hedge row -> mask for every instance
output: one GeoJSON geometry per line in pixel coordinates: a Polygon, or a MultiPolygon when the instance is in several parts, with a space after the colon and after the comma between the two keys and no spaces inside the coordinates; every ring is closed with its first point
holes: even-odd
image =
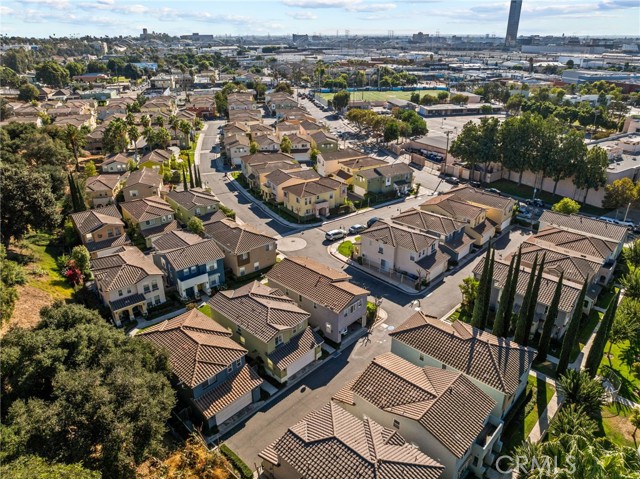
{"type": "Polygon", "coordinates": [[[221,453],[231,462],[233,466],[241,475],[242,479],[250,479],[253,477],[253,473],[249,467],[229,448],[224,444],[219,447],[221,453]]]}

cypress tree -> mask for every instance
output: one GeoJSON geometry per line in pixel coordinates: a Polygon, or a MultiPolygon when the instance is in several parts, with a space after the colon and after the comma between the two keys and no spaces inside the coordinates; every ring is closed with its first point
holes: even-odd
{"type": "Polygon", "coordinates": [[[72,204],[72,207],[74,212],[79,212],[78,207],[76,189],[75,182],[71,174],[69,172],[68,175],[68,180],[70,192],[70,196],[72,204]]]}
{"type": "Polygon", "coordinates": [[[474,304],[471,325],[477,328],[481,328],[484,321],[483,317],[485,308],[487,284],[490,270],[491,254],[491,248],[489,243],[487,250],[480,279],[479,281],[477,293],[474,304]]]}
{"type": "Polygon", "coordinates": [[[482,315],[482,323],[480,329],[485,330],[487,326],[490,306],[492,285],[493,285],[493,278],[495,262],[495,249],[492,250],[491,258],[488,271],[487,278],[485,285],[485,292],[482,315]]]}
{"type": "Polygon", "coordinates": [[[584,367],[588,372],[593,379],[597,373],[602,360],[605,348],[615,317],[620,293],[618,292],[616,296],[609,306],[601,322],[598,330],[595,335],[591,348],[584,364],[584,367]]]}
{"type": "Polygon", "coordinates": [[[578,297],[574,311],[565,331],[558,363],[556,369],[556,375],[559,376],[565,373],[569,364],[570,356],[577,337],[577,335],[581,321],[583,305],[586,294],[587,287],[589,282],[589,278],[587,278],[578,297]]]}
{"type": "Polygon", "coordinates": [[[508,331],[505,328],[506,310],[508,302],[508,298],[511,296],[512,279],[514,272],[513,270],[516,257],[514,254],[511,259],[504,287],[500,299],[492,332],[495,336],[504,337],[508,331]]]}
{"type": "Polygon", "coordinates": [[[537,348],[538,352],[536,359],[537,362],[541,362],[545,361],[548,353],[552,331],[558,315],[560,301],[563,282],[563,278],[564,272],[562,272],[558,281],[553,298],[550,304],[543,327],[543,330],[539,339],[537,348]]]}
{"type": "Polygon", "coordinates": [[[191,159],[187,158],[188,167],[189,175],[190,175],[189,179],[190,187],[193,188],[195,187],[194,176],[192,169],[192,165],[190,160],[191,159]]]}
{"type": "Polygon", "coordinates": [[[188,185],[186,175],[186,170],[184,164],[182,167],[183,179],[183,183],[184,191],[188,191],[188,185]]]}
{"type": "Polygon", "coordinates": [[[512,277],[511,282],[510,293],[505,310],[504,331],[503,337],[507,337],[510,333],[512,325],[513,310],[516,296],[519,277],[520,272],[521,256],[521,247],[517,254],[512,277]]]}
{"type": "Polygon", "coordinates": [[[196,166],[197,172],[197,177],[198,187],[202,188],[202,185],[201,174],[199,166],[196,166]]]}
{"type": "Polygon", "coordinates": [[[532,296],[527,313],[526,319],[525,328],[526,333],[524,339],[524,346],[528,345],[529,341],[529,336],[535,315],[536,305],[537,307],[539,293],[543,274],[544,265],[546,257],[546,253],[544,253],[542,259],[540,263],[532,292],[532,296]]]}
{"type": "Polygon", "coordinates": [[[527,286],[523,299],[514,335],[514,341],[521,345],[525,345],[529,331],[526,330],[527,320],[530,304],[533,299],[532,297],[536,276],[538,257],[536,254],[532,268],[531,268],[529,280],[527,286]]]}

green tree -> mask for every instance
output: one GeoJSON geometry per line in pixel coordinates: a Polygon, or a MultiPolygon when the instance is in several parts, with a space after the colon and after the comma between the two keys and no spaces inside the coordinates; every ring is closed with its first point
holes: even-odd
{"type": "Polygon", "coordinates": [[[568,369],[564,374],[560,375],[557,381],[558,392],[564,398],[564,402],[567,406],[574,405],[582,408],[589,417],[594,418],[599,414],[602,407],[605,403],[606,397],[606,392],[601,382],[591,377],[588,371],[579,371],[572,369],[568,369]]]}
{"type": "Polygon", "coordinates": [[[552,206],[552,211],[560,213],[569,215],[578,213],[580,209],[580,204],[576,201],[566,197],[561,200],[552,206]]]}
{"type": "Polygon", "coordinates": [[[640,240],[636,240],[632,242],[630,246],[626,246],[623,248],[622,255],[625,263],[629,266],[640,266],[640,240]]]}
{"type": "Polygon", "coordinates": [[[477,165],[484,165],[485,172],[487,170],[489,163],[499,161],[500,157],[500,124],[497,118],[482,118],[479,124],[471,122],[466,123],[461,132],[453,141],[449,150],[451,155],[467,163],[472,178],[474,177],[477,165]]]}
{"type": "Polygon", "coordinates": [[[529,278],[517,321],[513,340],[519,344],[526,345],[530,331],[526,329],[528,320],[529,311],[532,303],[537,304],[537,297],[533,296],[534,289],[536,281],[536,274],[538,262],[537,253],[530,271],[529,278]]]}
{"type": "Polygon", "coordinates": [[[526,170],[537,171],[536,160],[539,154],[538,147],[538,140],[543,122],[542,117],[525,112],[522,116],[507,118],[503,123],[500,130],[502,156],[502,163],[505,168],[519,174],[518,179],[518,185],[522,184],[522,175],[526,170]]]}
{"type": "Polygon", "coordinates": [[[137,150],[137,143],[141,136],[137,126],[133,125],[130,125],[127,129],[127,136],[131,143],[134,148],[134,151],[137,156],[138,151],[137,150]]]}
{"type": "Polygon", "coordinates": [[[475,328],[484,329],[486,326],[488,317],[490,300],[490,295],[492,283],[492,277],[494,257],[494,251],[489,243],[484,260],[483,268],[479,282],[478,289],[478,293],[475,301],[471,323],[475,328]]]}
{"type": "Polygon", "coordinates": [[[565,330],[558,362],[556,367],[557,375],[561,375],[566,373],[569,364],[570,356],[576,341],[582,316],[583,306],[589,281],[587,279],[584,283],[575,304],[573,313],[565,330]]]}
{"type": "Polygon", "coordinates": [[[100,479],[102,475],[97,471],[92,471],[85,468],[80,463],[70,464],[62,464],[49,462],[37,456],[22,456],[11,462],[3,464],[0,468],[0,476],[6,479],[100,479]]]}
{"type": "Polygon", "coordinates": [[[78,268],[82,273],[84,277],[88,279],[91,278],[90,263],[90,254],[87,249],[84,245],[78,245],[73,248],[71,252],[70,259],[73,260],[78,268]]]}
{"type": "Polygon", "coordinates": [[[86,68],[85,64],[79,62],[71,61],[66,64],[65,67],[69,73],[69,75],[72,79],[75,76],[83,75],[86,71],[86,68]]]}
{"type": "Polygon", "coordinates": [[[16,73],[16,72],[9,68],[4,66],[0,66],[0,86],[18,88],[20,85],[20,77],[16,73]]]}
{"type": "Polygon", "coordinates": [[[53,60],[50,60],[36,66],[36,80],[47,85],[57,88],[61,88],[68,84],[70,79],[68,70],[63,67],[53,60]]]}
{"type": "Polygon", "coordinates": [[[125,121],[121,118],[117,118],[111,121],[105,130],[103,136],[103,142],[105,150],[110,153],[121,153],[126,151],[129,141],[127,134],[127,126],[125,121]]]}
{"type": "MultiPolygon", "coordinates": [[[[524,346],[529,345],[529,338],[531,329],[533,325],[533,321],[535,317],[535,312],[538,301],[539,295],[543,274],[546,256],[546,252],[542,257],[536,276],[536,277],[531,296],[532,296],[532,300],[529,302],[525,326],[524,346]]],[[[531,272],[531,274],[536,273],[535,267],[531,272]]]]}
{"type": "Polygon", "coordinates": [[[286,82],[281,82],[279,83],[278,83],[275,89],[276,92],[282,92],[286,93],[290,95],[293,95],[293,90],[290,84],[286,82]]]}
{"type": "Polygon", "coordinates": [[[154,142],[159,146],[164,149],[166,149],[171,141],[171,136],[167,129],[163,127],[159,127],[155,132],[154,137],[154,142]]]}
{"type": "Polygon", "coordinates": [[[2,60],[3,65],[9,68],[18,74],[25,73],[33,67],[33,53],[20,48],[18,49],[10,49],[3,53],[2,60]]]}
{"type": "Polygon", "coordinates": [[[573,181],[576,187],[585,191],[582,203],[586,202],[588,192],[592,189],[596,190],[605,185],[607,180],[606,171],[609,164],[606,151],[598,146],[596,146],[588,150],[584,163],[581,165],[577,165],[573,181]]]}
{"type": "Polygon", "coordinates": [[[291,153],[292,149],[292,143],[290,139],[286,135],[281,139],[280,146],[280,150],[284,153],[291,153]]]}
{"type": "Polygon", "coordinates": [[[333,97],[333,105],[336,109],[336,110],[340,111],[344,109],[348,106],[350,99],[350,94],[347,90],[343,90],[336,93],[333,97]]]}
{"type": "Polygon", "coordinates": [[[86,144],[86,135],[84,131],[80,129],[73,125],[67,125],[64,131],[64,140],[66,145],[68,149],[73,155],[75,161],[75,165],[76,171],[79,171],[79,157],[81,150],[86,144]]]}
{"type": "Polygon", "coordinates": [[[175,403],[175,396],[169,382],[170,368],[167,354],[148,341],[129,337],[109,325],[97,313],[81,306],[58,303],[41,311],[42,322],[33,330],[15,329],[5,335],[0,353],[3,405],[7,413],[3,420],[2,450],[5,462],[30,454],[65,463],[82,463],[90,469],[100,471],[103,477],[123,478],[134,477],[137,466],[161,451],[166,422],[175,403]]]}
{"type": "Polygon", "coordinates": [[[399,126],[397,121],[393,120],[388,122],[384,129],[384,142],[387,143],[399,139],[399,126]]]}
{"type": "MultiPolygon", "coordinates": [[[[48,134],[39,132],[30,135],[26,138],[23,147],[22,156],[32,165],[36,168],[46,165],[50,165],[65,168],[73,156],[66,146],[63,140],[57,138],[53,138],[48,134]]],[[[55,129],[52,131],[59,131],[55,129]]]]}
{"type": "Polygon", "coordinates": [[[609,332],[608,341],[608,355],[611,366],[611,350],[614,344],[620,344],[626,341],[633,343],[639,338],[640,324],[640,302],[628,297],[624,297],[618,306],[609,332]]]}
{"type": "Polygon", "coordinates": [[[23,168],[3,167],[0,176],[0,202],[3,206],[0,210],[1,226],[0,231],[3,244],[7,249],[12,238],[19,240],[31,229],[43,231],[51,230],[57,226],[60,221],[55,198],[52,193],[50,176],[36,171],[30,171],[23,168]]]}
{"type": "Polygon", "coordinates": [[[204,226],[202,220],[194,216],[195,217],[190,218],[187,224],[187,227],[189,231],[195,234],[202,234],[204,231],[204,226]]]}
{"type": "Polygon", "coordinates": [[[184,191],[188,191],[189,190],[189,186],[188,184],[186,170],[184,164],[182,166],[182,171],[183,187],[184,191]]]}
{"type": "Polygon", "coordinates": [[[587,148],[582,134],[575,130],[571,130],[561,137],[559,149],[554,163],[549,170],[549,174],[554,182],[553,194],[555,196],[558,184],[560,180],[573,176],[576,166],[584,163],[587,152],[587,148]]]}
{"type": "Polygon", "coordinates": [[[18,100],[26,102],[30,102],[38,99],[39,94],[39,90],[33,85],[29,83],[24,83],[26,84],[21,85],[19,89],[18,100]]]}
{"type": "Polygon", "coordinates": [[[473,276],[471,276],[464,278],[462,284],[458,285],[462,294],[461,311],[461,316],[468,319],[472,317],[474,306],[478,291],[479,283],[473,276]]]}
{"type": "Polygon", "coordinates": [[[500,297],[497,311],[492,330],[492,333],[496,336],[505,338],[508,333],[508,326],[506,322],[507,318],[510,314],[507,310],[508,300],[511,295],[511,289],[514,285],[513,283],[514,267],[517,255],[513,255],[511,259],[505,283],[500,297]]]}
{"type": "Polygon", "coordinates": [[[98,175],[97,170],[93,161],[90,160],[84,164],[84,173],[85,177],[89,178],[90,177],[96,176],[98,175]]]}
{"type": "Polygon", "coordinates": [[[250,154],[256,154],[259,150],[259,145],[255,141],[251,141],[250,144],[250,154]]]}
{"type": "Polygon", "coordinates": [[[630,298],[636,300],[640,300],[640,267],[630,266],[628,273],[623,276],[620,282],[625,289],[625,297],[630,298]]]}
{"type": "Polygon", "coordinates": [[[538,342],[536,361],[539,362],[543,362],[546,360],[550,346],[551,337],[558,314],[562,291],[564,271],[562,271],[558,280],[558,282],[544,322],[542,332],[538,342]]]}
{"type": "Polygon", "coordinates": [[[605,347],[613,325],[616,316],[616,312],[620,293],[618,293],[610,304],[601,320],[590,349],[584,364],[584,368],[590,375],[593,379],[597,375],[603,356],[605,347]]]}
{"type": "Polygon", "coordinates": [[[638,430],[640,427],[640,409],[636,408],[634,408],[631,412],[629,419],[630,422],[633,427],[634,425],[634,430],[632,434],[633,440],[634,440],[634,444],[637,449],[638,445],[636,438],[636,434],[638,430]]]}
{"type": "Polygon", "coordinates": [[[605,186],[605,194],[602,203],[602,207],[611,210],[625,207],[638,199],[638,190],[633,181],[629,177],[615,180],[612,183],[605,186]]]}
{"type": "Polygon", "coordinates": [[[457,105],[465,105],[469,102],[469,97],[466,95],[458,93],[451,95],[449,99],[449,103],[457,105]]]}
{"type": "Polygon", "coordinates": [[[449,99],[449,92],[443,91],[442,91],[437,94],[437,99],[440,103],[444,103],[445,102],[449,99]]]}
{"type": "Polygon", "coordinates": [[[188,121],[184,120],[180,120],[178,126],[186,141],[187,146],[191,145],[190,144],[190,138],[192,127],[192,126],[188,121]]]}

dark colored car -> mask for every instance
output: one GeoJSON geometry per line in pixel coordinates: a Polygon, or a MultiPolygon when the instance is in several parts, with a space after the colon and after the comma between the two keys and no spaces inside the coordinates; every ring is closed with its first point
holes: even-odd
{"type": "Polygon", "coordinates": [[[525,201],[526,204],[532,206],[540,208],[544,208],[545,205],[543,201],[539,199],[535,198],[537,199],[529,199],[525,201]]]}
{"type": "Polygon", "coordinates": [[[447,183],[454,185],[458,185],[460,184],[460,180],[458,178],[451,176],[452,177],[447,177],[443,180],[447,183]]]}
{"type": "Polygon", "coordinates": [[[371,217],[367,222],[367,227],[371,227],[374,223],[380,219],[381,218],[375,217],[371,217]]]}

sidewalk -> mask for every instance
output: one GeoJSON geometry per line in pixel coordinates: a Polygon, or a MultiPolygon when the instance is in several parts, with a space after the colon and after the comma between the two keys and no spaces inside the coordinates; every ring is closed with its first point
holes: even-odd
{"type": "Polygon", "coordinates": [[[150,320],[138,320],[138,325],[127,333],[130,336],[134,336],[139,331],[159,323],[166,320],[171,319],[182,314],[188,310],[186,308],[182,308],[150,320]]]}

